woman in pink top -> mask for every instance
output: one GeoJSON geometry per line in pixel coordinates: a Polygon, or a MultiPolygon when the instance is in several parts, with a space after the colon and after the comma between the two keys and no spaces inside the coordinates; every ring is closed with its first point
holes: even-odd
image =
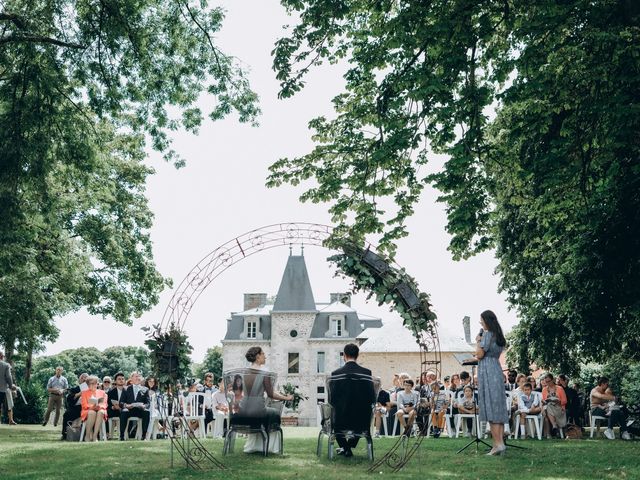
{"type": "Polygon", "coordinates": [[[548,436],[549,428],[551,428],[551,436],[557,436],[558,428],[562,428],[566,426],[566,412],[567,398],[563,388],[555,383],[554,376],[550,373],[544,377],[545,386],[542,391],[543,405],[543,415],[545,419],[545,431],[548,436]]]}
{"type": "Polygon", "coordinates": [[[97,441],[100,432],[104,421],[107,416],[107,396],[104,390],[98,389],[98,377],[92,375],[86,378],[86,383],[89,388],[81,393],[81,404],[82,408],[81,415],[82,421],[85,422],[85,441],[97,441]]]}

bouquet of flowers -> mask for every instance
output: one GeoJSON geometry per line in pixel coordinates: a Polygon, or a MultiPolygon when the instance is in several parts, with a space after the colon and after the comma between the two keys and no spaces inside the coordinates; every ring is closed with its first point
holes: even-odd
{"type": "Polygon", "coordinates": [[[304,400],[308,400],[308,397],[303,395],[301,391],[290,383],[286,383],[282,388],[280,393],[283,395],[293,395],[293,400],[287,401],[284,402],[284,405],[295,412],[297,409],[300,402],[304,400]]]}

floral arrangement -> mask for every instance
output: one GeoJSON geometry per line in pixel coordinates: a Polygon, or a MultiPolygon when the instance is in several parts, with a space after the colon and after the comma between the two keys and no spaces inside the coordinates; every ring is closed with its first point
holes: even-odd
{"type": "Polygon", "coordinates": [[[308,400],[308,397],[303,395],[299,388],[294,386],[290,382],[282,386],[281,395],[293,395],[293,400],[283,402],[285,406],[295,412],[298,407],[300,402],[304,400],[308,400]]]}
{"type": "Polygon", "coordinates": [[[190,355],[193,347],[189,344],[187,335],[173,323],[168,328],[164,329],[158,324],[148,327],[141,327],[146,334],[147,338],[144,343],[151,352],[151,359],[152,369],[160,385],[165,387],[186,379],[191,373],[191,362],[190,355]]]}

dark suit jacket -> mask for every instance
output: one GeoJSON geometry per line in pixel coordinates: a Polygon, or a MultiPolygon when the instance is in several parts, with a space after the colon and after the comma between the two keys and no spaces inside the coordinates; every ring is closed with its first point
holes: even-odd
{"type": "Polygon", "coordinates": [[[67,390],[66,401],[66,411],[68,420],[72,420],[79,417],[82,409],[81,405],[75,405],[81,397],[75,398],[75,395],[81,391],[79,385],[67,390]]]}
{"type": "Polygon", "coordinates": [[[371,376],[371,370],[362,367],[355,362],[347,362],[344,366],[332,372],[331,377],[328,381],[329,385],[329,402],[333,408],[334,431],[349,430],[361,432],[369,429],[372,415],[372,407],[376,401],[376,397],[373,380],[371,376]]]}
{"type": "Polygon", "coordinates": [[[114,387],[107,392],[107,399],[108,403],[107,408],[107,412],[109,417],[118,416],[120,412],[119,410],[114,410],[113,407],[112,400],[121,401],[124,396],[127,388],[123,388],[120,400],[118,399],[117,388],[118,387],[114,387]]]}
{"type": "Polygon", "coordinates": [[[141,385],[137,396],[134,399],[134,394],[133,385],[129,385],[125,390],[121,396],[120,403],[121,408],[124,408],[124,404],[130,404],[140,402],[144,404],[144,409],[148,410],[150,406],[150,402],[148,389],[142,386],[141,385]]]}

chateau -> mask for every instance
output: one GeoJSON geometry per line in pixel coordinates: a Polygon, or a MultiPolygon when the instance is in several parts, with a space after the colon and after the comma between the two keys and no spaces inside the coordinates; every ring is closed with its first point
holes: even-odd
{"type": "Polygon", "coordinates": [[[332,293],[329,302],[323,303],[314,301],[304,256],[289,255],[274,304],[267,304],[267,293],[245,293],[243,312],[232,313],[228,321],[226,334],[223,342],[223,370],[248,366],[244,356],[247,349],[252,346],[261,346],[267,356],[266,368],[277,373],[279,386],[289,383],[298,387],[309,400],[300,403],[298,425],[316,425],[317,403],[326,400],[325,379],[334,370],[343,365],[342,350],[345,344],[352,342],[362,343],[356,339],[366,328],[382,328],[382,319],[360,314],[351,307],[350,294],[332,293]]]}

